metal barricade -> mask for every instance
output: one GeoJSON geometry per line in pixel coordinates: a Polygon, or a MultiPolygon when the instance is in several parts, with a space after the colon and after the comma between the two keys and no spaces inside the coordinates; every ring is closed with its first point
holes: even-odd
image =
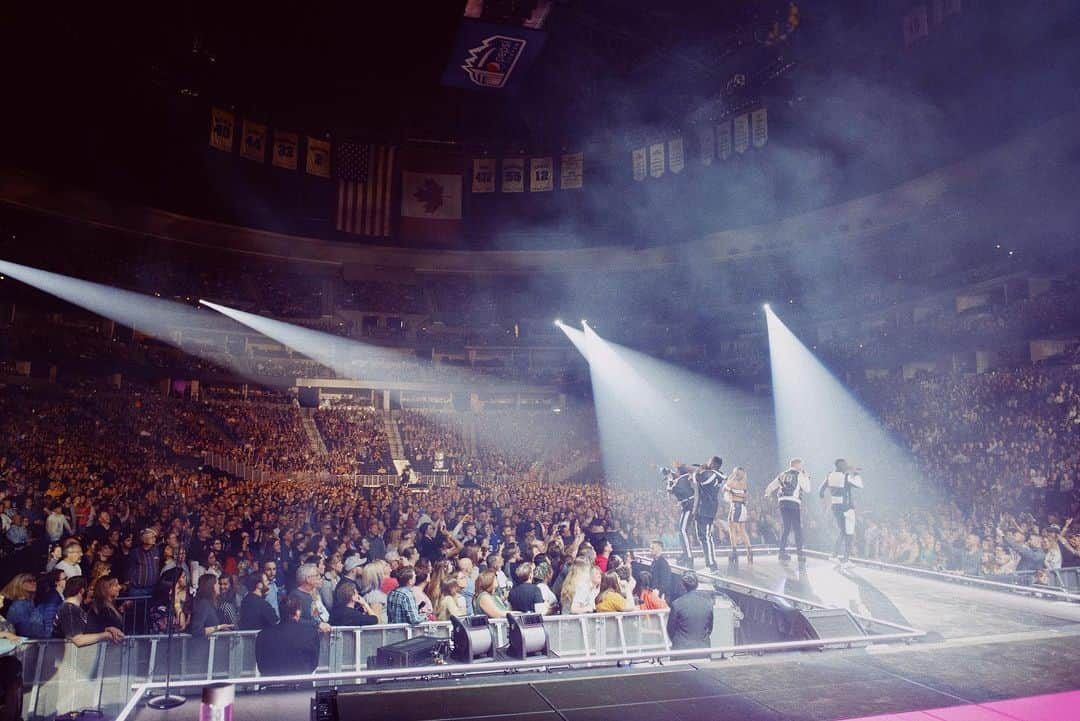
{"type": "MultiPolygon", "coordinates": [[[[256,630],[216,633],[205,639],[179,633],[171,641],[164,635],[127,636],[120,644],[100,643],[80,648],[66,641],[35,641],[22,644],[17,651],[24,668],[24,704],[28,718],[50,718],[69,711],[98,708],[107,715],[116,714],[128,699],[131,685],[164,681],[170,671],[172,681],[211,681],[228,678],[260,678],[255,656],[256,630]]],[[[551,652],[561,657],[671,650],[666,630],[667,610],[544,617],[551,652]]],[[[434,622],[412,626],[401,624],[334,628],[321,639],[317,673],[361,672],[371,667],[370,661],[380,647],[420,635],[450,638],[450,622],[434,622]]],[[[498,646],[505,646],[509,641],[507,620],[491,620],[498,646]]]]}

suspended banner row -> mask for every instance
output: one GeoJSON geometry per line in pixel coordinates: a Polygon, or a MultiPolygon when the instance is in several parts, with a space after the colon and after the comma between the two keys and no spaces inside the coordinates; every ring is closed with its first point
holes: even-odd
{"type": "MultiPolygon", "coordinates": [[[[762,148],[767,144],[769,135],[767,108],[760,108],[751,112],[739,114],[718,124],[698,127],[693,138],[697,143],[698,158],[703,165],[711,165],[717,160],[726,161],[736,154],[743,154],[751,148],[762,148]]],[[[676,137],[664,143],[654,143],[631,150],[632,177],[636,181],[643,181],[646,177],[659,178],[669,172],[675,174],[681,173],[686,168],[686,154],[683,137],[676,137]]]]}
{"type": "MultiPolygon", "coordinates": [[[[500,161],[494,158],[473,158],[471,191],[475,194],[495,193],[498,179],[498,189],[503,193],[516,193],[531,192],[548,192],[555,189],[555,159],[549,156],[526,159],[522,158],[504,158],[500,161]],[[501,165],[501,173],[497,172],[497,165],[501,165]],[[526,164],[529,168],[526,177],[526,164]]],[[[583,153],[569,153],[559,156],[558,187],[563,190],[583,188],[583,153]]]]}
{"type": "MultiPolygon", "coordinates": [[[[268,145],[270,149],[271,164],[275,167],[295,171],[299,168],[300,146],[300,137],[297,133],[274,129],[272,136],[267,125],[245,118],[242,122],[239,137],[239,155],[243,158],[262,164],[266,162],[268,145]]],[[[214,107],[211,110],[209,142],[210,147],[223,152],[232,153],[237,149],[237,116],[231,111],[214,107]]],[[[305,171],[309,174],[326,178],[330,178],[330,141],[307,135],[306,146],[305,171]]]]}

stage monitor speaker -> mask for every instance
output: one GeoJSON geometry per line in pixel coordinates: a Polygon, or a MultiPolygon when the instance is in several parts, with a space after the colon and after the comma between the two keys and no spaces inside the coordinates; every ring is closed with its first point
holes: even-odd
{"type": "Polygon", "coordinates": [[[549,643],[546,628],[541,614],[533,613],[509,613],[507,617],[509,628],[509,644],[507,655],[516,659],[524,659],[531,656],[549,656],[549,643]]]}
{"type": "Polygon", "coordinates": [[[798,640],[820,640],[827,641],[831,639],[866,636],[866,632],[850,612],[844,609],[819,609],[807,611],[797,611],[792,620],[792,635],[798,640]]]}
{"type": "Polygon", "coordinates": [[[428,666],[442,663],[448,652],[449,642],[445,639],[423,635],[378,648],[376,652],[376,660],[375,667],[383,669],[428,666]]]}
{"type": "Polygon", "coordinates": [[[453,647],[451,658],[461,663],[472,663],[478,661],[489,661],[495,659],[496,640],[493,628],[486,615],[474,615],[461,617],[451,616],[452,632],[451,636],[453,647]]]}

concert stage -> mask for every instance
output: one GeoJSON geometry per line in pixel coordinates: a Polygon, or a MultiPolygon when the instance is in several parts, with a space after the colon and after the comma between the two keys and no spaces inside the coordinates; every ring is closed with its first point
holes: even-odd
{"type": "Polygon", "coordinates": [[[837,564],[814,553],[802,569],[795,560],[780,562],[775,553],[764,555],[756,552],[754,565],[747,565],[743,557],[735,568],[724,558],[717,573],[710,573],[699,560],[696,567],[704,585],[713,579],[720,582],[716,590],[737,592],[755,588],[780,596],[787,596],[820,606],[846,609],[861,615],[926,631],[930,640],[985,637],[1065,628],[1080,622],[1080,604],[1031,595],[1026,595],[961,583],[952,579],[898,572],[856,563],[842,571],[837,564]]]}
{"type": "MultiPolygon", "coordinates": [[[[779,603],[838,606],[866,616],[928,631],[922,640],[908,643],[874,644],[854,648],[730,656],[722,660],[636,664],[632,667],[515,673],[339,687],[339,718],[343,721],[432,721],[436,719],[503,721],[623,721],[642,719],[660,721],[749,721],[782,719],[828,721],[895,714],[908,721],[1037,721],[1054,707],[1054,719],[1080,718],[1075,697],[1024,698],[1080,690],[1080,604],[963,585],[957,582],[856,565],[845,572],[826,559],[810,558],[802,572],[794,561],[781,564],[774,555],[759,555],[754,566],[728,570],[725,564],[715,578],[722,590],[750,594],[763,590],[779,603]]],[[[234,721],[290,721],[309,718],[312,688],[238,693],[234,721]]],[[[140,706],[131,718],[173,721],[199,718],[197,698],[167,713],[140,706]]],[[[703,582],[714,576],[702,570],[703,582]]]]}

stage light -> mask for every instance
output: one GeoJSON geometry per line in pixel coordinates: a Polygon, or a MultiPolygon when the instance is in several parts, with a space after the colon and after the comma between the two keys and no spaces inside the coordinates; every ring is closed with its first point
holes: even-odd
{"type": "Polygon", "coordinates": [[[765,303],[762,307],[764,311],[770,311],[771,309],[771,307],[769,303],[765,303]]]}
{"type": "Polygon", "coordinates": [[[771,374],[779,457],[776,462],[783,465],[789,458],[802,457],[813,479],[819,479],[832,470],[834,458],[843,458],[866,469],[866,495],[883,504],[900,502],[916,470],[912,454],[894,441],[880,420],[859,402],[855,394],[816,357],[781,320],[776,313],[769,311],[767,317],[771,374]]]}
{"type": "Polygon", "coordinates": [[[554,321],[554,325],[558,327],[562,327],[563,323],[562,323],[561,319],[555,319],[554,321]]]}
{"type": "Polygon", "coordinates": [[[581,321],[580,321],[583,326],[587,326],[588,324],[588,323],[587,319],[582,318],[581,321]]]}

